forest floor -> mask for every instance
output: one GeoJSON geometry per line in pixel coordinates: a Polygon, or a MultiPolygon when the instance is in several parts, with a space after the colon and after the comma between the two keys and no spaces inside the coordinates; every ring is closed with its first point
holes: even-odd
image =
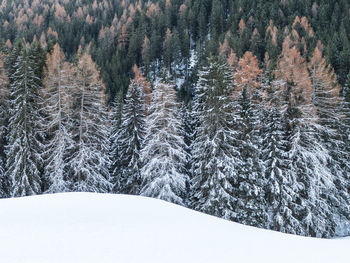
{"type": "Polygon", "coordinates": [[[62,194],[46,195],[0,200],[0,262],[11,263],[118,263],[136,262],[169,263],[175,262],[204,263],[238,262],[281,263],[346,263],[350,262],[349,250],[350,246],[350,238],[326,240],[302,237],[249,227],[224,220],[159,200],[142,197],[122,195],[82,193],[66,193],[62,194]]]}

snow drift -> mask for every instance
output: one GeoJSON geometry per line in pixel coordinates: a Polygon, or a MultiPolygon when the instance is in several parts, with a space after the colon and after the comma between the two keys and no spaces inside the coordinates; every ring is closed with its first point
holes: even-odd
{"type": "Polygon", "coordinates": [[[350,262],[349,250],[350,246],[350,239],[341,239],[325,240],[295,236],[241,225],[200,213],[169,203],[159,200],[135,196],[82,193],[67,193],[65,194],[47,195],[0,200],[0,262],[9,263],[80,263],[100,263],[111,262],[115,263],[140,262],[164,263],[175,262],[257,262],[330,263],[350,262]]]}

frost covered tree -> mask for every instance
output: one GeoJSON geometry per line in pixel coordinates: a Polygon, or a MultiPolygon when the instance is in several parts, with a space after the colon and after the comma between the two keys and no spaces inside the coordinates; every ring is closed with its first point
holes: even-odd
{"type": "Polygon", "coordinates": [[[266,205],[266,215],[267,213],[266,227],[273,230],[288,233],[295,233],[298,228],[300,228],[298,220],[293,212],[296,206],[294,202],[294,198],[297,194],[290,172],[291,163],[289,159],[286,125],[281,113],[280,101],[279,97],[278,90],[274,90],[274,85],[268,84],[266,87],[268,96],[266,99],[264,113],[262,123],[262,142],[260,156],[264,166],[264,173],[265,181],[264,190],[266,205]]]}
{"type": "MultiPolygon", "coordinates": [[[[190,179],[192,178],[191,171],[191,158],[192,154],[191,151],[191,147],[194,136],[194,131],[193,127],[194,123],[194,119],[192,115],[192,104],[190,101],[187,105],[184,103],[182,104],[180,109],[182,125],[181,130],[182,136],[184,139],[185,146],[185,150],[187,153],[187,158],[185,167],[186,169],[186,173],[189,177],[190,179]]],[[[189,184],[188,187],[189,189],[189,184]]]]}
{"type": "Polygon", "coordinates": [[[235,150],[238,154],[235,156],[236,160],[234,164],[236,174],[234,185],[234,195],[237,199],[234,206],[235,217],[232,219],[238,222],[259,227],[264,227],[266,220],[264,193],[264,185],[263,166],[259,156],[260,148],[259,130],[260,126],[259,119],[260,116],[258,108],[253,102],[246,86],[242,90],[235,102],[235,120],[234,127],[236,140],[234,144],[235,150]]]}
{"type": "Polygon", "coordinates": [[[6,75],[4,64],[4,60],[5,58],[4,54],[0,53],[0,197],[6,196],[8,191],[8,181],[5,177],[5,160],[6,128],[7,124],[8,96],[8,79],[6,75]]]}
{"type": "Polygon", "coordinates": [[[278,61],[275,74],[280,85],[281,92],[283,96],[282,112],[287,124],[286,128],[287,132],[289,157],[291,161],[290,174],[289,178],[292,186],[296,193],[293,200],[295,207],[292,212],[294,216],[298,219],[300,225],[292,230],[297,234],[322,237],[333,235],[334,231],[334,225],[331,208],[328,201],[334,193],[334,186],[332,174],[327,164],[330,157],[317,132],[315,108],[312,100],[314,92],[304,58],[301,57],[300,53],[295,45],[291,44],[291,39],[288,35],[283,42],[282,53],[278,61]]]}
{"type": "Polygon", "coordinates": [[[193,177],[191,181],[192,194],[191,205],[194,209],[213,215],[229,219],[235,219],[234,206],[236,199],[233,195],[233,184],[237,177],[235,168],[237,152],[233,146],[236,139],[236,134],[233,129],[233,105],[231,99],[233,91],[233,81],[232,72],[227,64],[221,60],[216,60],[216,58],[209,58],[208,62],[208,66],[203,67],[199,74],[199,79],[196,85],[193,112],[196,119],[195,136],[192,146],[192,173],[193,177]]]}
{"type": "Polygon", "coordinates": [[[340,97],[340,102],[337,110],[338,114],[339,125],[337,128],[337,134],[340,139],[340,144],[335,148],[336,154],[335,160],[337,161],[338,166],[340,170],[338,170],[341,174],[336,177],[335,184],[338,190],[338,195],[340,200],[343,199],[342,203],[335,207],[338,211],[338,218],[336,232],[337,236],[345,236],[350,234],[350,220],[349,216],[350,210],[349,204],[350,200],[350,75],[349,73],[347,82],[343,88],[340,97]]]}
{"type": "Polygon", "coordinates": [[[131,81],[125,99],[122,112],[121,123],[118,135],[119,159],[119,165],[120,165],[118,178],[119,192],[126,194],[139,194],[141,186],[141,158],[140,160],[141,149],[145,134],[145,100],[143,90],[143,77],[138,70],[135,73],[135,77],[131,81]]]}
{"type": "Polygon", "coordinates": [[[120,161],[119,148],[118,135],[120,131],[121,125],[121,120],[123,104],[123,92],[117,93],[111,106],[110,113],[110,148],[109,152],[110,164],[109,170],[110,174],[110,178],[112,186],[112,192],[118,193],[120,188],[118,178],[120,170],[120,161]]]}
{"type": "Polygon", "coordinates": [[[346,174],[342,171],[344,166],[342,161],[343,153],[343,141],[341,137],[338,133],[338,128],[342,126],[342,118],[338,111],[339,105],[341,101],[340,95],[341,87],[337,82],[337,78],[332,68],[326,63],[326,59],[322,56],[323,45],[318,42],[309,63],[309,67],[312,86],[314,91],[313,100],[317,114],[317,125],[316,125],[319,141],[323,144],[329,155],[327,159],[327,166],[330,170],[333,176],[332,181],[336,188],[323,194],[328,198],[329,205],[333,211],[332,215],[332,219],[338,222],[333,222],[337,227],[339,232],[339,225],[343,224],[342,222],[347,221],[350,217],[349,211],[350,205],[348,192],[346,174]]]}
{"type": "Polygon", "coordinates": [[[85,53],[79,55],[78,63],[76,68],[75,83],[74,89],[72,93],[73,98],[72,113],[73,129],[72,134],[74,142],[73,148],[70,152],[70,157],[68,169],[69,173],[68,177],[71,182],[71,190],[76,191],[99,192],[109,192],[111,187],[109,180],[109,157],[108,152],[109,148],[108,137],[108,126],[105,92],[105,88],[100,78],[96,64],[92,61],[91,56],[85,53]]]}
{"type": "Polygon", "coordinates": [[[42,95],[44,99],[42,111],[45,117],[44,128],[47,133],[45,145],[45,172],[44,177],[49,183],[47,192],[51,193],[64,192],[69,189],[66,180],[66,174],[68,159],[67,153],[71,150],[74,143],[72,139],[72,123],[70,118],[70,114],[72,99],[71,94],[73,90],[73,76],[72,67],[66,61],[59,44],[56,44],[50,54],[47,55],[46,69],[44,73],[42,95]]]}
{"type": "Polygon", "coordinates": [[[234,208],[235,216],[234,220],[241,223],[252,225],[259,227],[264,227],[266,220],[264,194],[263,188],[264,184],[263,168],[259,153],[260,151],[260,136],[259,131],[260,127],[262,94],[261,89],[261,75],[262,71],[259,67],[257,58],[250,52],[246,52],[243,57],[239,60],[234,76],[235,88],[233,92],[234,100],[234,124],[233,128],[237,137],[234,145],[235,150],[238,154],[236,156],[235,169],[237,174],[234,185],[234,195],[237,199],[234,208]]]}
{"type": "Polygon", "coordinates": [[[42,128],[41,126],[42,120],[40,120],[39,107],[41,103],[41,99],[38,93],[38,77],[34,73],[35,62],[25,47],[20,52],[15,62],[12,66],[10,89],[10,112],[8,142],[6,150],[7,156],[6,174],[10,181],[11,187],[11,196],[19,196],[32,195],[41,193],[41,175],[40,171],[42,163],[42,158],[41,153],[43,149],[42,145],[40,141],[42,128]]]}
{"type": "Polygon", "coordinates": [[[186,184],[188,177],[185,171],[185,167],[187,155],[183,138],[180,131],[181,127],[181,121],[179,117],[179,105],[176,101],[176,93],[173,85],[163,80],[156,83],[152,95],[152,102],[149,110],[149,114],[146,119],[146,130],[143,149],[141,151],[141,158],[143,165],[141,171],[142,186],[140,194],[145,196],[154,197],[181,205],[185,205],[186,191],[186,184]]]}

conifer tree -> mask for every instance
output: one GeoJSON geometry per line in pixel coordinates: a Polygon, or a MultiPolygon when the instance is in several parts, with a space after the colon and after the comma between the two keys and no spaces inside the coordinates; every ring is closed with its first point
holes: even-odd
{"type": "Polygon", "coordinates": [[[182,137],[184,138],[185,148],[186,153],[187,151],[187,158],[185,167],[186,169],[186,173],[189,177],[190,181],[192,179],[191,168],[192,148],[192,144],[194,137],[194,131],[193,127],[194,123],[194,119],[192,115],[192,104],[191,102],[187,105],[184,103],[182,104],[180,112],[181,114],[182,127],[181,128],[182,137]]]}
{"type": "Polygon", "coordinates": [[[263,119],[262,132],[261,159],[264,165],[264,174],[265,180],[264,191],[266,203],[266,212],[267,216],[266,227],[273,230],[288,233],[296,233],[300,228],[298,220],[294,212],[295,206],[293,199],[297,194],[290,176],[290,171],[291,163],[289,159],[287,135],[286,128],[286,124],[281,113],[280,95],[273,85],[268,83],[266,87],[268,95],[265,101],[265,105],[263,119]]]}
{"type": "Polygon", "coordinates": [[[236,135],[233,129],[233,106],[231,100],[233,89],[233,83],[232,72],[227,64],[221,60],[212,57],[208,61],[208,66],[205,66],[199,73],[199,79],[195,89],[194,108],[194,114],[196,119],[195,136],[192,147],[192,171],[193,177],[191,181],[192,195],[191,206],[195,209],[213,215],[232,220],[235,216],[233,204],[237,201],[233,195],[233,184],[237,178],[237,174],[234,166],[238,154],[233,147],[236,139],[236,135]]]}
{"type": "Polygon", "coordinates": [[[143,165],[141,172],[142,184],[141,195],[157,198],[182,205],[186,203],[186,183],[188,180],[185,170],[185,166],[187,155],[183,138],[180,131],[181,127],[181,122],[179,118],[179,105],[176,101],[176,94],[173,85],[166,81],[156,82],[152,96],[152,103],[149,109],[149,114],[146,119],[146,132],[144,146],[141,152],[141,158],[143,165]]]}
{"type": "Polygon", "coordinates": [[[350,234],[350,219],[349,214],[350,210],[349,206],[350,198],[350,72],[348,75],[347,81],[342,90],[338,110],[337,110],[339,118],[339,125],[337,128],[337,134],[340,138],[341,142],[336,148],[337,154],[336,159],[340,169],[341,175],[336,178],[335,183],[338,190],[339,199],[344,201],[335,208],[341,207],[337,212],[338,212],[337,216],[339,216],[337,224],[336,234],[342,236],[346,236],[350,234]]]}
{"type": "Polygon", "coordinates": [[[320,140],[330,155],[327,160],[327,166],[330,170],[333,176],[331,179],[336,188],[332,191],[328,191],[322,194],[328,199],[329,205],[333,211],[332,216],[333,220],[339,221],[332,223],[338,226],[341,224],[339,220],[343,221],[350,217],[349,210],[349,197],[346,185],[346,179],[347,175],[343,171],[342,167],[343,167],[342,161],[343,149],[342,151],[343,142],[339,136],[337,130],[341,125],[341,119],[338,111],[338,105],[341,100],[339,97],[340,93],[340,85],[338,85],[334,71],[326,62],[326,61],[322,54],[323,45],[319,42],[318,42],[313,53],[313,55],[309,63],[310,76],[314,92],[313,96],[313,100],[317,113],[317,134],[320,140]]]}
{"type": "Polygon", "coordinates": [[[10,78],[11,82],[10,88],[11,92],[10,97],[10,113],[8,142],[6,151],[7,155],[6,175],[11,181],[11,196],[21,196],[37,194],[41,192],[41,176],[40,171],[42,163],[42,159],[41,152],[43,148],[39,138],[41,138],[41,123],[38,105],[42,104],[38,92],[38,77],[34,73],[35,64],[27,49],[23,48],[19,54],[15,63],[12,67],[12,74],[10,78]]]}
{"type": "Polygon", "coordinates": [[[117,140],[119,145],[119,159],[120,169],[118,177],[119,192],[126,194],[139,194],[141,185],[141,174],[140,176],[141,162],[140,155],[145,133],[145,100],[143,92],[143,86],[142,77],[139,71],[135,69],[135,77],[131,82],[124,102],[120,127],[117,140]]]}
{"type": "Polygon", "coordinates": [[[328,202],[329,196],[334,190],[334,185],[332,181],[332,175],[327,165],[329,158],[327,151],[317,135],[315,108],[312,102],[313,92],[312,84],[310,80],[305,61],[301,56],[296,46],[292,44],[290,36],[287,36],[283,43],[282,53],[277,65],[275,73],[277,81],[280,85],[283,103],[282,108],[283,117],[287,123],[288,145],[289,157],[291,161],[290,173],[290,184],[295,191],[293,215],[299,220],[300,226],[293,229],[298,234],[312,236],[328,236],[334,234],[334,223],[332,220],[332,213],[328,202]]]}
{"type": "Polygon", "coordinates": [[[234,207],[235,215],[234,220],[241,223],[252,225],[258,227],[264,227],[266,221],[264,193],[263,189],[265,183],[263,173],[263,166],[259,157],[260,147],[259,129],[260,124],[258,121],[260,116],[256,106],[252,102],[246,86],[245,85],[239,97],[235,102],[235,119],[234,128],[236,135],[236,140],[234,144],[235,150],[240,154],[236,156],[235,169],[237,174],[234,185],[234,196],[238,199],[234,207]]]}
{"type": "Polygon", "coordinates": [[[110,115],[110,149],[109,154],[110,162],[110,166],[109,170],[111,183],[113,187],[111,192],[118,193],[120,189],[118,177],[120,172],[120,163],[119,146],[118,135],[120,131],[122,118],[123,98],[123,92],[117,93],[111,106],[110,115]]]}
{"type": "Polygon", "coordinates": [[[9,83],[11,83],[15,80],[13,78],[16,71],[16,62],[23,48],[23,42],[21,41],[19,41],[15,43],[14,47],[10,53],[5,61],[5,66],[7,70],[7,74],[9,81],[9,83]]]}
{"type": "Polygon", "coordinates": [[[51,52],[47,57],[46,69],[44,73],[45,77],[43,81],[44,86],[42,92],[44,100],[43,105],[43,111],[45,118],[45,129],[47,133],[45,149],[45,177],[49,184],[47,192],[51,193],[64,192],[69,189],[66,181],[67,159],[68,152],[74,144],[72,138],[72,124],[70,119],[72,98],[71,94],[73,90],[74,80],[73,82],[72,68],[65,60],[64,55],[60,47],[57,43],[51,52]]]}
{"type": "Polygon", "coordinates": [[[74,147],[70,154],[69,167],[69,178],[71,181],[71,190],[76,191],[101,192],[109,192],[111,187],[109,180],[109,176],[108,135],[106,101],[105,88],[100,78],[96,64],[92,61],[91,56],[86,53],[80,55],[76,69],[75,84],[72,94],[74,99],[72,117],[74,130],[72,132],[74,143],[74,147]]]}
{"type": "Polygon", "coordinates": [[[235,150],[239,153],[236,157],[238,161],[235,165],[237,176],[234,186],[234,195],[237,199],[234,209],[236,214],[234,220],[242,223],[261,227],[265,226],[266,219],[263,188],[264,184],[263,169],[259,154],[260,150],[260,141],[259,134],[261,111],[260,111],[262,96],[260,89],[261,75],[262,71],[259,67],[257,59],[251,52],[246,52],[243,57],[239,60],[238,65],[234,74],[235,90],[233,91],[234,107],[234,120],[235,118],[234,128],[236,135],[235,150]]]}
{"type": "Polygon", "coordinates": [[[5,60],[4,54],[0,53],[0,197],[6,196],[6,194],[8,191],[8,181],[5,177],[5,150],[6,138],[5,140],[6,134],[7,119],[8,103],[8,79],[5,72],[4,63],[4,58],[5,60]]]}

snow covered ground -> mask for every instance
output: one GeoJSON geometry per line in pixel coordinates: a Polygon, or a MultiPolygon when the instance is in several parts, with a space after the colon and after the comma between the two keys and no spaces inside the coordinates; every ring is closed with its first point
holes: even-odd
{"type": "Polygon", "coordinates": [[[309,263],[346,263],[350,262],[350,239],[325,240],[301,237],[253,228],[230,222],[196,212],[182,207],[158,200],[133,196],[81,193],[66,193],[68,194],[46,195],[22,198],[0,200],[0,262],[9,263],[104,263],[109,262],[118,263],[137,262],[168,263],[173,262],[206,263],[237,262],[244,263],[248,262],[309,263]]]}

